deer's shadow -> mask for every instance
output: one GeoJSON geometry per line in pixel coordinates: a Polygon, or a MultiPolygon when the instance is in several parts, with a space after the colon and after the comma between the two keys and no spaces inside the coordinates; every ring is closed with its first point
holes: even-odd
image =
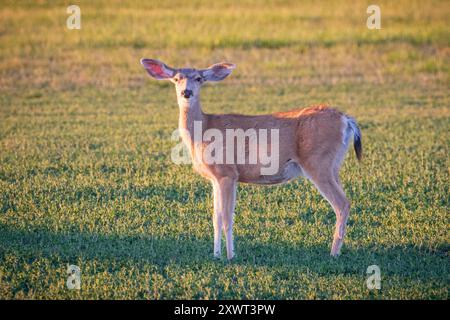
{"type": "Polygon", "coordinates": [[[3,253],[10,252],[26,256],[29,260],[35,257],[44,256],[70,262],[93,259],[117,264],[124,263],[145,264],[149,263],[163,268],[169,264],[176,264],[182,266],[189,267],[212,263],[240,265],[258,267],[273,267],[292,268],[320,274],[364,274],[369,264],[376,264],[380,266],[397,266],[385,269],[385,273],[389,273],[404,276],[411,274],[420,274],[421,279],[439,279],[443,276],[427,267],[430,263],[439,264],[446,270],[448,266],[447,248],[440,248],[433,251],[406,246],[367,248],[345,248],[342,255],[338,258],[329,257],[329,249],[327,245],[311,247],[281,243],[261,243],[243,238],[237,238],[237,257],[230,262],[225,259],[215,260],[212,256],[212,239],[188,237],[170,238],[156,238],[146,235],[127,236],[105,235],[81,232],[74,232],[56,233],[43,229],[36,229],[30,230],[13,228],[7,225],[0,225],[3,253]]]}

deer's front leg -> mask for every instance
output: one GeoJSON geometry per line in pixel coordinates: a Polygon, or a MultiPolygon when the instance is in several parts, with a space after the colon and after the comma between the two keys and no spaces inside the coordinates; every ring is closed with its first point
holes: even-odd
{"type": "Polygon", "coordinates": [[[231,260],[234,256],[233,234],[232,234],[234,214],[236,195],[236,187],[237,185],[236,180],[226,177],[219,179],[213,183],[214,187],[214,253],[216,257],[220,256],[221,238],[221,231],[222,227],[225,234],[227,253],[227,258],[231,260]]]}
{"type": "Polygon", "coordinates": [[[216,258],[220,258],[221,254],[221,246],[222,224],[222,217],[221,206],[219,202],[220,197],[219,186],[217,182],[213,182],[213,186],[214,208],[213,216],[214,238],[214,257],[216,258]]]}

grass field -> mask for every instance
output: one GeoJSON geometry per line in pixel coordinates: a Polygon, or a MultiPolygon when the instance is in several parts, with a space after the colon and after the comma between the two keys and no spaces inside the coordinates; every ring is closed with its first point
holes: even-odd
{"type": "Polygon", "coordinates": [[[80,1],[82,30],[66,30],[67,1],[0,1],[0,298],[5,299],[192,299],[449,299],[449,173],[450,5],[448,1],[375,1],[382,8],[382,30],[368,30],[366,7],[374,1],[213,1],[129,1],[80,1]],[[150,80],[138,61],[141,57],[157,58],[177,67],[188,66],[203,67],[224,60],[238,64],[234,73],[222,83],[208,85],[202,92],[203,111],[260,114],[326,102],[355,117],[362,127],[365,160],[358,165],[352,150],[348,155],[340,175],[352,204],[347,236],[341,257],[334,259],[329,256],[335,216],[328,204],[306,179],[270,188],[240,185],[235,220],[236,260],[213,260],[212,194],[210,185],[185,165],[175,165],[170,158],[171,148],[178,143],[169,139],[178,122],[178,109],[172,84],[150,80]],[[66,289],[67,264],[79,265],[81,272],[81,291],[66,289]],[[381,290],[366,289],[367,267],[375,264],[381,268],[381,290]]]}

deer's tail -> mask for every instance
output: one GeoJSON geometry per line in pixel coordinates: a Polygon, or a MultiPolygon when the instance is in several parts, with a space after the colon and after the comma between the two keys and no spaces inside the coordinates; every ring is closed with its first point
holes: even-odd
{"type": "Polygon", "coordinates": [[[362,141],[361,132],[359,127],[355,119],[349,116],[346,116],[347,120],[348,127],[353,133],[353,141],[355,153],[358,160],[361,161],[362,159],[362,141]]]}

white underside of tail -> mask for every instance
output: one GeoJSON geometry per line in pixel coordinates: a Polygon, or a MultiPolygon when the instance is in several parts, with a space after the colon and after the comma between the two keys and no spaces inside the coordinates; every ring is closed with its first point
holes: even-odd
{"type": "Polygon", "coordinates": [[[352,123],[351,119],[347,116],[346,115],[342,115],[341,119],[342,123],[342,148],[338,155],[336,159],[336,164],[339,168],[340,167],[344,159],[349,146],[349,145],[353,130],[352,127],[352,123]]]}

